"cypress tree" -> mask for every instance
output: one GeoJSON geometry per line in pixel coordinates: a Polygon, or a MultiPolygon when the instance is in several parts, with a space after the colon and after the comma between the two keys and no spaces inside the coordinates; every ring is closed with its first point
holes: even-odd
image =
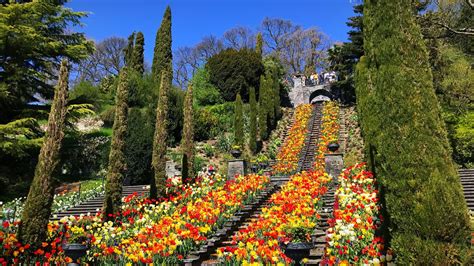
{"type": "Polygon", "coordinates": [[[152,65],[152,75],[160,90],[156,115],[155,120],[155,128],[152,157],[152,164],[154,171],[154,177],[151,181],[150,198],[156,198],[159,196],[164,196],[166,177],[166,153],[167,125],[168,101],[172,79],[172,50],[171,21],[171,10],[168,5],[163,16],[161,24],[157,32],[155,41],[154,54],[152,65]]]}
{"type": "Polygon", "coordinates": [[[250,97],[249,101],[250,105],[250,129],[249,144],[249,148],[254,155],[257,151],[257,105],[255,92],[255,88],[251,87],[250,90],[250,97]]]}
{"type": "Polygon", "coordinates": [[[53,180],[53,174],[59,161],[59,153],[64,134],[64,127],[67,110],[66,103],[67,103],[68,81],[69,77],[68,64],[67,60],[62,60],[61,65],[58,83],[55,89],[55,93],[48,120],[48,125],[37,163],[33,180],[23,209],[19,233],[19,238],[20,242],[29,244],[35,247],[40,247],[41,243],[46,240],[47,234],[47,227],[51,213],[51,207],[53,200],[54,193],[53,180]]]}
{"type": "Polygon", "coordinates": [[[256,41],[256,48],[255,50],[258,55],[262,58],[263,54],[263,41],[262,34],[260,32],[257,34],[256,41]]]}
{"type": "Polygon", "coordinates": [[[136,35],[135,46],[133,52],[133,57],[134,67],[133,65],[134,70],[143,75],[144,71],[144,42],[145,44],[144,36],[142,32],[138,32],[136,35]]]}
{"type": "Polygon", "coordinates": [[[182,141],[183,163],[182,172],[183,183],[187,182],[186,178],[193,178],[194,176],[193,170],[194,156],[194,144],[193,142],[194,138],[194,134],[193,127],[194,129],[193,118],[193,100],[192,85],[189,85],[186,93],[183,111],[184,115],[183,136],[182,141]]]}
{"type": "Polygon", "coordinates": [[[433,86],[433,79],[429,63],[427,50],[419,26],[416,22],[412,0],[366,0],[364,4],[364,47],[365,53],[357,67],[356,79],[357,97],[363,131],[371,166],[381,183],[387,212],[391,237],[391,246],[397,256],[397,264],[444,265],[465,263],[469,249],[469,220],[461,186],[450,155],[446,132],[433,86]]]}
{"type": "Polygon", "coordinates": [[[154,54],[152,65],[152,73],[154,77],[156,82],[161,82],[161,78],[160,75],[165,71],[170,73],[169,77],[169,85],[172,81],[172,47],[171,24],[171,10],[168,5],[164,14],[160,27],[157,32],[155,43],[154,54]]]}
{"type": "Polygon", "coordinates": [[[126,169],[125,148],[126,148],[125,141],[127,131],[128,109],[128,84],[129,80],[128,67],[124,67],[119,76],[119,83],[117,88],[116,99],[115,116],[114,120],[111,147],[109,155],[109,161],[108,172],[106,180],[103,212],[104,214],[104,219],[111,220],[110,214],[118,213],[121,209],[122,187],[126,169]]]}
{"type": "Polygon", "coordinates": [[[235,103],[234,116],[234,138],[235,144],[241,146],[239,147],[243,147],[244,141],[244,135],[243,108],[242,104],[243,105],[240,93],[238,93],[236,97],[235,103]]]}
{"type": "Polygon", "coordinates": [[[182,177],[182,182],[183,184],[187,184],[189,181],[190,174],[189,173],[188,161],[188,157],[186,153],[183,153],[182,156],[182,162],[181,160],[182,168],[182,173],[181,179],[182,177]]]}
{"type": "Polygon", "coordinates": [[[274,96],[275,98],[274,87],[275,80],[272,71],[268,71],[266,74],[265,90],[266,96],[267,94],[265,103],[264,101],[266,111],[267,113],[267,135],[270,135],[270,133],[276,126],[275,105],[274,96]]]}
{"type": "Polygon", "coordinates": [[[159,96],[156,112],[156,120],[154,138],[153,147],[152,164],[154,171],[154,183],[156,190],[156,195],[155,191],[151,190],[150,195],[152,198],[163,197],[165,196],[166,172],[166,162],[167,140],[167,126],[168,98],[171,85],[170,83],[171,79],[169,77],[170,73],[164,70],[161,77],[159,96]]]}
{"type": "Polygon", "coordinates": [[[263,74],[260,78],[259,103],[258,101],[259,107],[259,115],[258,119],[259,127],[259,131],[260,139],[265,141],[268,137],[267,116],[268,118],[267,106],[266,101],[267,103],[268,95],[266,90],[267,86],[266,84],[267,82],[263,74]]]}
{"type": "Polygon", "coordinates": [[[363,45],[363,31],[362,22],[363,4],[353,6],[356,16],[350,17],[348,22],[345,23],[352,28],[348,33],[348,38],[350,42],[346,42],[341,45],[332,48],[328,50],[329,61],[331,62],[330,69],[336,71],[338,75],[338,81],[332,85],[334,90],[335,91],[339,91],[341,95],[341,100],[345,103],[354,103],[356,98],[355,94],[354,75],[354,69],[360,58],[364,54],[363,45]]]}
{"type": "Polygon", "coordinates": [[[126,48],[124,49],[125,59],[124,57],[125,65],[126,66],[130,66],[130,67],[134,65],[134,55],[135,37],[135,32],[133,32],[128,38],[128,44],[126,48]]]}
{"type": "Polygon", "coordinates": [[[276,124],[278,120],[281,116],[280,99],[280,83],[279,79],[278,70],[277,68],[274,68],[272,72],[272,82],[273,80],[272,86],[272,90],[273,94],[272,99],[273,99],[274,119],[274,124],[276,127],[276,124]]]}

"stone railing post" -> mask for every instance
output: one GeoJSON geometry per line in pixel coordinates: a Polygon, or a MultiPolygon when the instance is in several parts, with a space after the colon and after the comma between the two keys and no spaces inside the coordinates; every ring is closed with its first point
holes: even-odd
{"type": "Polygon", "coordinates": [[[325,156],[325,169],[328,174],[333,178],[333,181],[336,181],[338,176],[339,176],[343,168],[343,153],[336,153],[339,147],[338,143],[328,144],[328,150],[332,153],[326,153],[325,156]]]}

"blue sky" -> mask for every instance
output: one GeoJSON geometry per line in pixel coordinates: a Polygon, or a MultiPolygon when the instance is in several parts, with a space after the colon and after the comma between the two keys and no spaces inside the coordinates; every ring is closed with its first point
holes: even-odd
{"type": "Polygon", "coordinates": [[[76,30],[85,32],[89,38],[99,41],[111,36],[127,37],[132,31],[142,31],[145,36],[145,60],[151,62],[156,32],[160,24],[163,13],[167,5],[171,5],[172,17],[173,50],[183,46],[190,46],[199,42],[203,36],[210,35],[220,36],[227,30],[236,26],[245,26],[256,29],[265,17],[275,17],[287,19],[305,27],[315,26],[324,32],[334,41],[346,41],[349,28],[345,25],[347,18],[353,15],[352,8],[354,0],[203,0],[114,0],[70,0],[67,6],[76,11],[90,11],[89,17],[83,20],[85,27],[76,30]]]}

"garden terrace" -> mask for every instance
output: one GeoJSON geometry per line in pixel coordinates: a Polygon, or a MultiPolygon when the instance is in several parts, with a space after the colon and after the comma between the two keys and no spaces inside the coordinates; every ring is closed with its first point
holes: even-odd
{"type": "Polygon", "coordinates": [[[300,25],[288,19],[288,1],[271,1],[271,19],[267,0],[229,6],[223,1],[189,1],[185,6],[173,1],[167,6],[160,1],[132,5],[124,0],[117,0],[106,6],[96,1],[21,1],[2,1],[0,19],[1,39],[0,72],[0,265],[231,265],[474,265],[474,168],[474,98],[474,70],[472,62],[474,1],[345,0],[345,4],[329,2],[324,6],[337,22],[326,25],[325,16],[299,16],[300,25]],[[225,19],[216,24],[216,16],[186,16],[190,12],[218,14],[225,19]],[[251,25],[255,27],[237,26],[222,30],[222,25],[251,25]],[[334,42],[346,33],[345,42],[334,42]]]}
{"type": "MultiPolygon", "coordinates": [[[[94,215],[102,210],[104,199],[103,195],[96,197],[81,203],[78,205],[63,211],[57,212],[52,214],[51,220],[59,220],[64,217],[69,216],[81,216],[79,215],[87,216],[94,215]]],[[[145,196],[149,190],[149,186],[137,185],[135,186],[123,186],[122,197],[126,197],[134,194],[141,197],[145,196]]]]}

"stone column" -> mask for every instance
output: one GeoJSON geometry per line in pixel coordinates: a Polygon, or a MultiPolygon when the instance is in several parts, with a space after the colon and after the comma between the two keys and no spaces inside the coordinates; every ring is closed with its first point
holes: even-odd
{"type": "Polygon", "coordinates": [[[227,178],[228,180],[232,180],[236,178],[234,177],[237,175],[245,175],[246,173],[245,169],[246,169],[245,165],[245,161],[242,159],[233,159],[228,161],[228,171],[227,178]]]}
{"type": "Polygon", "coordinates": [[[339,176],[343,168],[343,154],[341,153],[332,153],[328,154],[325,154],[325,169],[328,174],[332,177],[334,181],[336,181],[338,176],[339,176]]]}

